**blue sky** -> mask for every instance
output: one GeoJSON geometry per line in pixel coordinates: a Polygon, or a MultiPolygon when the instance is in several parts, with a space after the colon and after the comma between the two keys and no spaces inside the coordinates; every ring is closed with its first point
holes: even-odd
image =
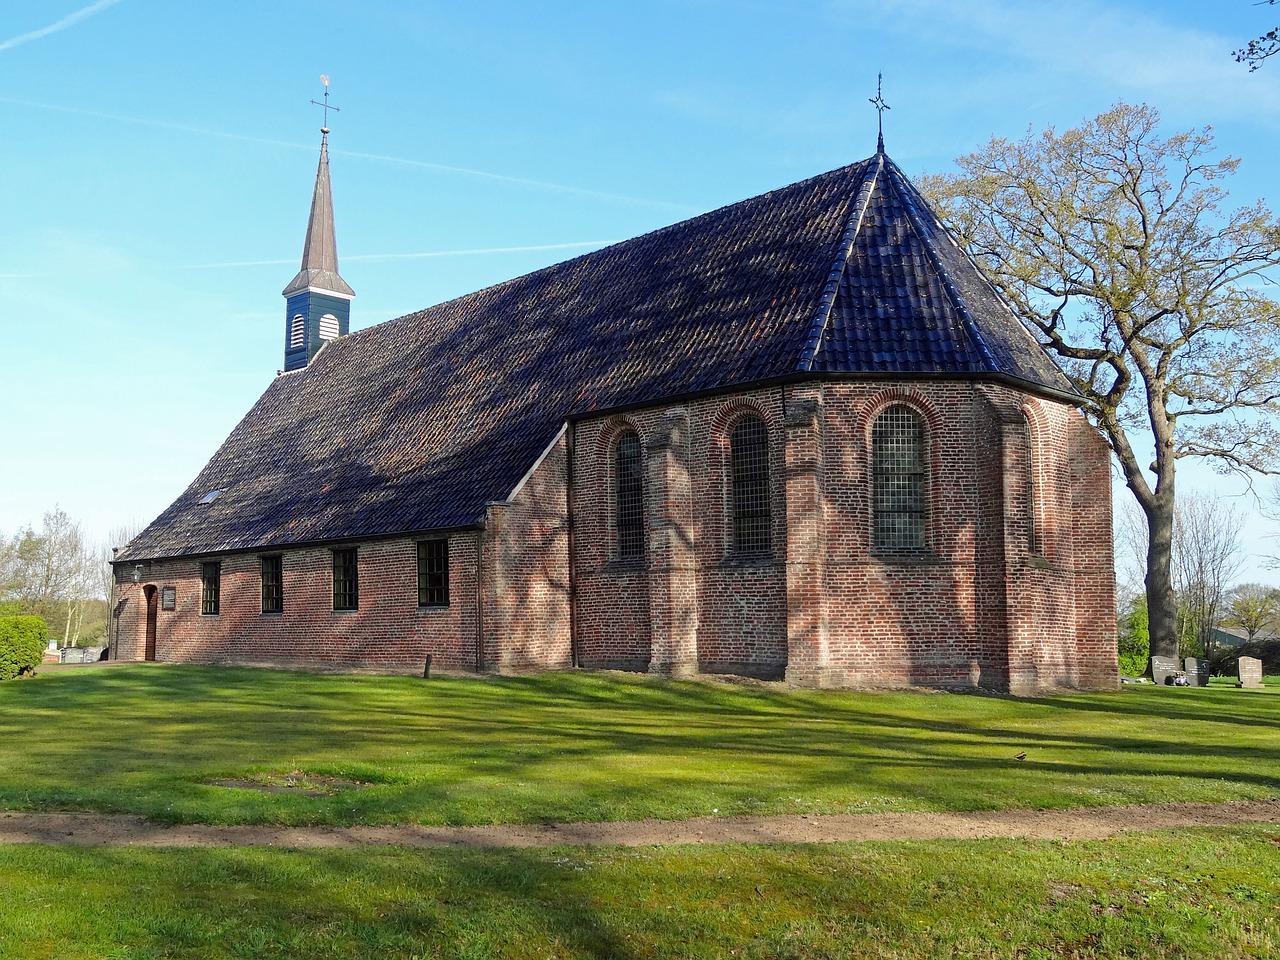
{"type": "MultiPolygon", "coordinates": [[[[181,492],[282,365],[283,287],[297,271],[319,144],[321,72],[332,79],[331,162],[342,276],[355,288],[354,330],[850,162],[874,152],[876,73],[884,71],[886,149],[909,175],[947,170],[953,158],[997,136],[1077,123],[1122,99],[1159,107],[1170,130],[1211,124],[1221,149],[1245,161],[1230,189],[1240,204],[1274,193],[1280,144],[1280,60],[1250,74],[1229,52],[1280,21],[1280,10],[1241,0],[1162,2],[1158,0],[860,0],[439,3],[403,0],[234,0],[203,5],[141,0],[8,0],[0,10],[0,295],[5,414],[0,479],[0,533],[9,533],[58,504],[99,538],[120,524],[149,521],[181,492]]],[[[1241,488],[1202,469],[1186,469],[1180,487],[1236,494],[1241,488]]],[[[1255,555],[1280,551],[1266,537],[1275,527],[1258,518],[1249,528],[1255,555]]],[[[1257,559],[1247,575],[1273,579],[1257,559]]]]}

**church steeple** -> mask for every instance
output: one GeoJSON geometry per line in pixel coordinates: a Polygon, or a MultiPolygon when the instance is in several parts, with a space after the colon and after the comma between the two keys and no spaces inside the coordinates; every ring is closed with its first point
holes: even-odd
{"type": "Polygon", "coordinates": [[[320,155],[300,270],[282,292],[286,299],[285,370],[299,369],[306,366],[325,342],[347,334],[349,330],[350,302],[356,293],[339,275],[327,145],[327,111],[339,109],[328,104],[328,77],[321,76],[325,86],[325,100],[322,105],[326,111],[326,125],[321,128],[322,136],[320,155]]]}

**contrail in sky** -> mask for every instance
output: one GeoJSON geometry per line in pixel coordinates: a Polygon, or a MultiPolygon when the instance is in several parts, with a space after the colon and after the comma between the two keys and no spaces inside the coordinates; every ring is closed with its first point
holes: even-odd
{"type": "Polygon", "coordinates": [[[98,0],[88,6],[68,15],[48,26],[23,34],[0,43],[0,52],[51,35],[69,27],[94,14],[121,2],[121,0],[98,0]]]}
{"type": "MultiPolygon", "coordinates": [[[[419,259],[458,256],[485,255],[604,247],[618,241],[583,241],[551,244],[406,253],[370,254],[345,256],[341,258],[344,262],[355,261],[377,261],[419,259]]],[[[182,269],[207,269],[286,265],[297,263],[297,258],[243,261],[185,265],[182,269]]]]}
{"type": "MultiPolygon", "coordinates": [[[[676,202],[636,197],[473,169],[404,158],[330,148],[330,154],[358,159],[397,164],[442,172],[481,178],[523,186],[574,194],[615,202],[667,208],[687,212],[696,209],[676,202]]],[[[114,114],[91,110],[0,96],[0,102],[33,108],[85,116],[264,145],[311,151],[316,149],[314,144],[304,144],[215,130],[187,124],[114,114]]],[[[109,0],[113,3],[121,0],[109,0]]]]}

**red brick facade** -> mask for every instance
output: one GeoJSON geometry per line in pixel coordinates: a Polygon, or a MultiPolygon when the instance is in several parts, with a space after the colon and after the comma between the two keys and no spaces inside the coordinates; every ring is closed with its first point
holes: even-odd
{"type": "Polygon", "coordinates": [[[283,549],[284,611],[261,613],[260,553],[188,558],[141,567],[119,566],[115,656],[141,659],[146,653],[148,592],[168,586],[175,589],[176,610],[156,610],[156,660],[330,665],[420,671],[428,655],[436,667],[482,671],[608,667],[676,674],[735,672],[825,687],[979,686],[1025,694],[1065,687],[1108,689],[1117,686],[1108,450],[1075,408],[1000,385],[973,381],[839,380],[770,387],[578,421],[567,426],[506,502],[488,506],[483,529],[449,534],[449,606],[417,607],[415,536],[359,543],[359,609],[333,612],[332,551],[328,546],[283,549]],[[873,532],[871,431],[878,415],[895,404],[913,409],[924,425],[925,547],[877,552],[873,532]],[[761,417],[768,431],[769,551],[740,555],[734,552],[729,437],[740,420],[761,417]],[[615,510],[617,440],[628,430],[638,434],[643,452],[645,522],[643,559],[619,558],[615,510]],[[201,563],[221,560],[219,613],[201,615],[201,563]]]}

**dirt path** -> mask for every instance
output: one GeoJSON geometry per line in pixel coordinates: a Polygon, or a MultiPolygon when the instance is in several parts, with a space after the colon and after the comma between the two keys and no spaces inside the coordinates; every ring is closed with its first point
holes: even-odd
{"type": "Polygon", "coordinates": [[[0,813],[0,844],[33,843],[97,846],[196,847],[272,846],[288,848],[348,848],[366,845],[392,845],[425,848],[686,844],[737,842],[756,843],[858,841],[961,838],[1101,839],[1121,832],[1265,822],[1280,824],[1280,799],[1202,804],[1155,804],[1051,811],[1019,810],[976,812],[697,818],[692,820],[461,827],[437,826],[278,827],[270,826],[161,825],[139,817],[78,814],[0,813]]]}

